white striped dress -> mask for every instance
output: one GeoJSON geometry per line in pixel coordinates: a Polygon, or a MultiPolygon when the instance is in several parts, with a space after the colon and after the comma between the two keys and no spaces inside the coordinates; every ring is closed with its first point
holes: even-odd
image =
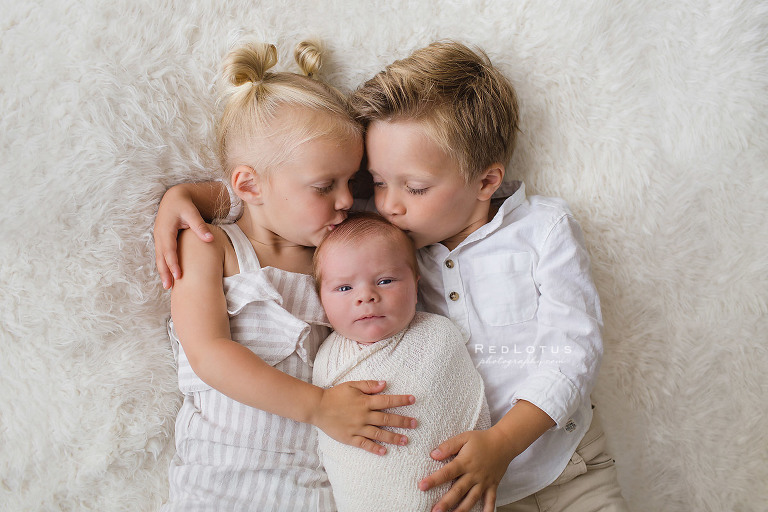
{"type": "MultiPolygon", "coordinates": [[[[177,359],[179,384],[184,400],[176,421],[176,454],[170,466],[170,498],[163,511],[271,511],[333,511],[335,507],[327,477],[317,455],[317,437],[314,427],[247,406],[231,399],[208,386],[194,373],[179,342],[171,320],[169,332],[177,359]]],[[[228,235],[236,251],[240,273],[223,279],[232,339],[246,346],[269,364],[282,371],[307,382],[311,382],[313,360],[319,345],[329,332],[327,321],[310,276],[268,267],[261,268],[255,252],[247,238],[236,224],[221,225],[228,235]]]]}

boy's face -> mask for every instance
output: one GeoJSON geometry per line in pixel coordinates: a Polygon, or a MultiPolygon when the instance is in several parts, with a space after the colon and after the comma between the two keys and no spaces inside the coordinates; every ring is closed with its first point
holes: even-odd
{"type": "Polygon", "coordinates": [[[406,232],[414,241],[417,248],[441,242],[452,250],[470,233],[477,229],[488,221],[488,203],[479,200],[482,178],[468,184],[460,174],[458,164],[429,137],[421,124],[413,121],[376,121],[370,124],[366,136],[366,146],[369,170],[373,177],[377,210],[391,222],[406,232]]]}
{"type": "Polygon", "coordinates": [[[320,263],[321,283],[320,296],[330,323],[338,333],[357,342],[370,343],[385,339],[406,328],[414,316],[417,297],[417,285],[413,272],[403,251],[408,250],[401,244],[394,243],[382,237],[374,237],[353,245],[338,244],[323,248],[320,263]]]}

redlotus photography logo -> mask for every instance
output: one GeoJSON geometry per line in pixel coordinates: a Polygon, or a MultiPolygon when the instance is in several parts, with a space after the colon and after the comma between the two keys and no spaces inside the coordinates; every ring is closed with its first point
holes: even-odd
{"type": "Polygon", "coordinates": [[[484,366],[505,366],[503,367],[548,364],[557,364],[563,362],[563,358],[572,353],[572,346],[558,346],[536,345],[520,346],[516,345],[508,346],[485,345],[475,344],[471,349],[474,354],[474,359],[477,367],[484,366]]]}

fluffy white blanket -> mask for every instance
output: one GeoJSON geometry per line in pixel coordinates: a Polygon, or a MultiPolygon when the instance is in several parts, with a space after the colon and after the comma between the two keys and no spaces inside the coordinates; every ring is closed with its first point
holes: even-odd
{"type": "Polygon", "coordinates": [[[768,430],[764,428],[768,382],[768,221],[768,4],[762,0],[652,0],[553,2],[534,0],[393,0],[386,2],[290,0],[253,1],[41,0],[33,2],[0,1],[0,432],[0,508],[9,511],[66,510],[155,510],[167,494],[167,467],[173,451],[173,421],[180,401],[165,324],[170,305],[154,270],[151,228],[158,201],[166,187],[183,180],[207,178],[216,167],[212,154],[215,70],[229,43],[249,32],[279,45],[282,66],[294,69],[287,55],[301,38],[315,35],[327,43],[326,78],[348,90],[393,60],[440,37],[479,44],[514,82],[520,97],[522,121],[519,143],[507,174],[525,181],[530,192],[565,197],[584,228],[603,305],[606,355],[595,394],[626,497],[634,510],[768,511],[768,430]]]}
{"type": "MultiPolygon", "coordinates": [[[[406,330],[390,338],[365,346],[333,332],[322,344],[315,360],[312,382],[326,388],[348,381],[376,379],[387,380],[387,392],[394,394],[412,394],[416,399],[415,404],[390,410],[395,413],[415,417],[420,422],[416,430],[392,429],[410,438],[406,446],[390,446],[386,456],[378,456],[333,440],[322,431],[318,431],[318,448],[322,462],[327,471],[339,512],[430,511],[450,486],[445,484],[425,492],[418,490],[417,482],[440,469],[445,464],[430,458],[429,453],[446,439],[470,430],[482,430],[490,427],[490,416],[485,397],[483,380],[471,360],[461,333],[447,318],[419,311],[406,330]]],[[[480,504],[472,511],[482,511],[480,504]]]]}

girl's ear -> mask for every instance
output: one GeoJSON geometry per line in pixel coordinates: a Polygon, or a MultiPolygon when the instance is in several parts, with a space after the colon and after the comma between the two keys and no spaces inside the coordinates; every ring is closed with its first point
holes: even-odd
{"type": "Polygon", "coordinates": [[[234,169],[232,174],[231,183],[234,193],[245,202],[253,204],[263,204],[262,193],[263,180],[250,166],[240,165],[234,169]]]}
{"type": "Polygon", "coordinates": [[[480,189],[478,195],[478,199],[482,201],[489,200],[499,187],[502,184],[505,172],[505,167],[499,163],[493,163],[484,172],[481,178],[480,185],[480,189]]]}

